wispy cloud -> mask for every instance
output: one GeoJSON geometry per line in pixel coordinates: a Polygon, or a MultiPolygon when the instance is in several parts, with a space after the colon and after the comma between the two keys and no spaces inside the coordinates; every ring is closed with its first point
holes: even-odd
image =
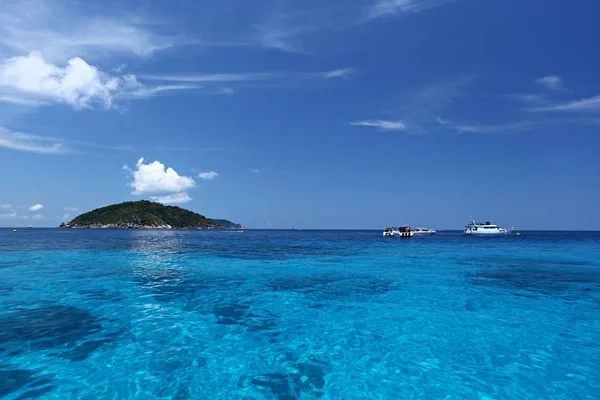
{"type": "Polygon", "coordinates": [[[220,88],[217,93],[227,95],[231,95],[235,94],[235,89],[231,87],[223,87],[225,88],[220,88]]]}
{"type": "Polygon", "coordinates": [[[85,141],[60,138],[27,133],[15,132],[0,126],[0,147],[21,151],[52,155],[57,154],[61,155],[70,154],[85,153],[90,148],[112,150],[110,151],[138,152],[142,150],[178,151],[209,152],[227,152],[233,150],[225,148],[169,147],[160,146],[143,148],[138,146],[96,143],[85,141]]]}
{"type": "Polygon", "coordinates": [[[293,80],[320,79],[347,78],[355,71],[351,68],[344,68],[340,69],[317,72],[253,72],[231,73],[197,74],[166,74],[162,75],[144,74],[139,76],[140,79],[149,81],[172,82],[199,83],[207,84],[214,83],[266,82],[283,82],[293,80]]]}
{"type": "Polygon", "coordinates": [[[226,73],[204,74],[170,74],[158,75],[146,74],[140,75],[141,79],[152,81],[177,82],[215,83],[230,82],[238,82],[257,81],[274,79],[281,76],[281,73],[262,73],[226,73]]]}
{"type": "Polygon", "coordinates": [[[386,17],[390,17],[414,13],[426,10],[449,2],[450,1],[438,0],[376,0],[370,5],[364,8],[364,18],[367,20],[371,20],[386,17]]]}
{"type": "Polygon", "coordinates": [[[140,84],[141,85],[137,88],[128,92],[123,93],[121,97],[126,98],[149,98],[162,93],[162,94],[176,91],[197,90],[204,88],[202,85],[183,84],[175,85],[160,85],[152,87],[145,86],[140,84]]]}
{"type": "Polygon", "coordinates": [[[298,2],[282,2],[277,9],[266,15],[261,22],[255,25],[255,35],[251,35],[250,45],[257,45],[266,48],[301,54],[311,54],[305,43],[315,39],[318,34],[337,32],[350,29],[359,24],[372,22],[380,18],[406,15],[423,11],[456,0],[368,0],[366,6],[360,5],[356,7],[356,3],[348,2],[333,3],[321,2],[318,7],[306,7],[298,6],[298,2]]]}
{"type": "Polygon", "coordinates": [[[0,48],[5,49],[0,53],[18,55],[38,51],[51,61],[65,61],[76,54],[92,59],[117,54],[128,54],[136,56],[148,56],[157,51],[171,47],[176,43],[178,38],[168,37],[158,34],[151,21],[142,19],[139,15],[116,15],[113,8],[110,13],[86,13],[86,4],[77,5],[67,1],[27,0],[15,2],[3,2],[0,23],[2,27],[0,38],[0,48]]]}
{"type": "Polygon", "coordinates": [[[12,208],[12,205],[10,204],[0,204],[0,209],[8,209],[12,208]]]}
{"type": "Polygon", "coordinates": [[[0,95],[0,102],[16,104],[26,106],[38,106],[47,105],[48,103],[44,101],[36,99],[23,97],[4,94],[5,95],[0,95]]]}
{"type": "Polygon", "coordinates": [[[562,78],[559,76],[546,76],[536,79],[535,83],[547,89],[552,90],[559,90],[563,89],[562,84],[562,78]]]}
{"type": "Polygon", "coordinates": [[[66,211],[78,211],[79,209],[80,208],[72,207],[65,206],[64,209],[66,211]]]}
{"type": "Polygon", "coordinates": [[[398,121],[376,120],[364,120],[360,121],[350,122],[349,124],[354,126],[373,127],[380,128],[378,129],[389,131],[401,131],[405,130],[406,126],[403,121],[398,121]]]}
{"type": "MultiPolygon", "coordinates": [[[[262,47],[287,52],[303,54],[311,54],[304,45],[304,41],[317,33],[332,29],[346,23],[348,17],[334,7],[300,8],[289,5],[293,3],[281,3],[277,9],[268,13],[261,22],[254,26],[254,35],[251,35],[253,42],[262,47]]],[[[343,10],[349,8],[345,6],[343,10]]]]}
{"type": "Polygon", "coordinates": [[[15,218],[17,217],[17,213],[12,212],[10,213],[0,214],[0,218],[15,218]]]}
{"type": "Polygon", "coordinates": [[[596,112],[600,111],[600,96],[595,96],[593,97],[559,103],[547,106],[530,108],[529,111],[540,112],[562,111],[567,112],[596,112]]]}
{"type": "Polygon", "coordinates": [[[383,130],[404,130],[411,134],[421,134],[428,133],[433,130],[439,130],[444,121],[440,118],[440,113],[452,107],[457,100],[465,95],[465,87],[473,80],[472,76],[461,75],[442,81],[435,82],[413,90],[408,90],[405,94],[398,98],[393,107],[384,112],[393,117],[388,119],[366,120],[351,122],[350,125],[376,127],[383,130]]]}
{"type": "Polygon", "coordinates": [[[450,125],[451,128],[463,133],[477,133],[481,134],[504,133],[514,133],[533,130],[545,124],[545,121],[524,121],[513,123],[492,125],[488,124],[476,124],[450,125]]]}
{"type": "Polygon", "coordinates": [[[261,174],[265,172],[267,170],[261,169],[253,168],[249,170],[251,172],[255,174],[261,174]]]}
{"type": "Polygon", "coordinates": [[[522,94],[512,94],[503,97],[511,101],[522,103],[530,106],[533,105],[538,105],[543,104],[547,102],[547,98],[545,95],[534,93],[526,93],[522,94]]]}
{"type": "Polygon", "coordinates": [[[350,68],[342,68],[344,69],[339,69],[325,72],[323,75],[326,78],[347,78],[355,72],[354,69],[350,68]]]}
{"type": "Polygon", "coordinates": [[[0,127],[0,147],[2,147],[21,151],[48,154],[64,154],[69,152],[69,150],[61,140],[54,138],[10,131],[4,128],[0,127]]]}

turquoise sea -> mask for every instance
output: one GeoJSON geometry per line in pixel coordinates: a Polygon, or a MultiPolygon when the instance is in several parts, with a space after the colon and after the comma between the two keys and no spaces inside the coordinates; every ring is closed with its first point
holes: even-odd
{"type": "Polygon", "coordinates": [[[383,239],[380,231],[280,231],[108,230],[0,229],[0,399],[511,399],[600,399],[600,232],[530,232],[502,237],[466,237],[457,232],[439,232],[436,236],[407,239],[383,239]]]}

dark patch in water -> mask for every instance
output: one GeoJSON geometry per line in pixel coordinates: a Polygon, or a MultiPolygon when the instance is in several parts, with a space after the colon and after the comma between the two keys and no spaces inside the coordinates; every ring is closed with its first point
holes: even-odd
{"type": "Polygon", "coordinates": [[[476,299],[467,299],[465,303],[465,309],[469,311],[474,311],[474,312],[478,311],[483,308],[480,301],[476,299]]]}
{"type": "Polygon", "coordinates": [[[6,286],[0,286],[0,295],[2,295],[13,291],[14,289],[12,287],[6,286]]]}
{"type": "Polygon", "coordinates": [[[219,305],[214,308],[214,314],[217,318],[217,323],[220,324],[232,325],[233,324],[241,324],[241,323],[250,307],[245,305],[237,304],[222,304],[224,305],[219,305]]]}
{"type": "MultiPolygon", "coordinates": [[[[250,385],[267,390],[278,399],[283,400],[289,400],[307,397],[308,398],[320,397],[323,395],[322,390],[325,385],[325,370],[329,365],[316,359],[311,355],[308,362],[297,362],[287,363],[293,373],[287,371],[284,373],[279,372],[262,374],[249,377],[242,377],[238,384],[239,386],[250,385]]],[[[286,354],[286,361],[290,361],[286,354]]]]}
{"type": "Polygon", "coordinates": [[[22,310],[18,310],[0,317],[0,349],[17,348],[11,354],[18,354],[22,351],[17,347],[21,343],[27,343],[28,350],[37,350],[72,347],[70,351],[60,353],[60,355],[76,360],[83,360],[102,343],[108,340],[86,342],[78,346],[76,344],[97,333],[102,331],[101,321],[86,310],[69,306],[55,305],[53,306],[22,310]]]}
{"type": "Polygon", "coordinates": [[[297,394],[288,375],[277,373],[272,374],[266,374],[254,376],[250,382],[251,384],[259,387],[267,389],[280,400],[297,399],[297,394]]]}
{"type": "Polygon", "coordinates": [[[82,290],[78,293],[90,299],[96,300],[109,301],[118,302],[124,300],[120,293],[116,291],[104,290],[82,290]]]}
{"type": "Polygon", "coordinates": [[[551,259],[531,259],[509,258],[485,258],[481,259],[473,258],[456,258],[455,260],[461,263],[494,266],[500,267],[504,266],[525,267],[548,266],[590,266],[593,264],[587,261],[577,260],[551,259]]]}
{"type": "Polygon", "coordinates": [[[285,291],[289,290],[294,291],[315,290],[318,287],[332,284],[347,279],[347,278],[341,275],[326,274],[324,275],[315,275],[303,276],[293,275],[277,278],[271,281],[267,286],[276,291],[285,291]]]}
{"type": "Polygon", "coordinates": [[[299,387],[303,389],[322,389],[325,384],[324,378],[325,374],[323,370],[325,365],[320,365],[308,363],[299,363],[297,367],[299,371],[297,375],[295,375],[294,380],[295,384],[299,387]]]}
{"type": "MultiPolygon", "coordinates": [[[[600,288],[600,273],[590,269],[585,269],[537,268],[531,267],[526,269],[518,267],[512,268],[499,268],[479,271],[471,276],[472,282],[476,285],[498,287],[533,292],[545,295],[574,294],[572,289],[577,289],[577,286],[584,284],[586,289],[590,289],[591,285],[600,288]]],[[[577,297],[583,294],[592,290],[577,290],[577,297]]],[[[522,292],[514,292],[515,295],[527,295],[522,292]]]]}
{"type": "Polygon", "coordinates": [[[272,280],[267,286],[276,291],[294,291],[302,293],[312,298],[320,300],[331,300],[346,297],[350,297],[354,299],[387,293],[394,290],[399,290],[399,283],[392,279],[381,279],[370,276],[351,276],[329,274],[327,275],[295,276],[288,276],[272,280]]]}
{"type": "Polygon", "coordinates": [[[21,400],[38,398],[40,396],[52,390],[54,388],[51,386],[47,387],[31,390],[18,397],[16,400],[21,400]]]}
{"type": "Polygon", "coordinates": [[[275,321],[276,317],[268,310],[261,310],[253,312],[250,312],[250,308],[248,305],[240,304],[221,304],[214,307],[213,313],[217,318],[217,324],[230,325],[236,325],[245,326],[249,332],[256,332],[276,329],[277,325],[275,321]],[[261,312],[258,314],[255,312],[261,312]]]}
{"type": "MultiPolygon", "coordinates": [[[[9,369],[9,366],[5,365],[0,365],[0,397],[6,396],[24,387],[32,388],[50,384],[51,380],[44,376],[39,376],[35,373],[31,371],[18,369],[9,369]]],[[[53,385],[31,390],[19,397],[22,399],[36,397],[53,389],[53,385]]]]}

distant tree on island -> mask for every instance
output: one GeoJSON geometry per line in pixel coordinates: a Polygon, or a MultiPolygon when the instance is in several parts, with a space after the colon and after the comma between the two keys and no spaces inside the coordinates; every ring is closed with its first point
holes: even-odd
{"type": "Polygon", "coordinates": [[[63,223],[60,227],[69,228],[185,228],[224,229],[241,228],[242,226],[227,220],[218,219],[213,220],[194,212],[175,206],[169,206],[145,200],[131,202],[125,202],[96,209],[80,215],[67,224],[63,223]]]}

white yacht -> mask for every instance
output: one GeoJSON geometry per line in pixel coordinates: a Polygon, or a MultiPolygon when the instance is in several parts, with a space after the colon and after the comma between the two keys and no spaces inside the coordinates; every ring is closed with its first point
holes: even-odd
{"type": "Polygon", "coordinates": [[[417,235],[432,235],[436,233],[437,231],[433,229],[418,227],[416,229],[415,227],[414,234],[417,235]]]}
{"type": "Polygon", "coordinates": [[[410,229],[410,227],[406,226],[402,226],[397,228],[392,227],[388,227],[384,228],[383,235],[383,237],[394,237],[411,238],[414,236],[415,232],[410,229]]]}
{"type": "Polygon", "coordinates": [[[465,226],[465,235],[485,235],[504,234],[508,234],[513,229],[507,230],[496,225],[488,221],[484,223],[482,222],[476,222],[475,220],[471,220],[470,223],[465,226]]]}

